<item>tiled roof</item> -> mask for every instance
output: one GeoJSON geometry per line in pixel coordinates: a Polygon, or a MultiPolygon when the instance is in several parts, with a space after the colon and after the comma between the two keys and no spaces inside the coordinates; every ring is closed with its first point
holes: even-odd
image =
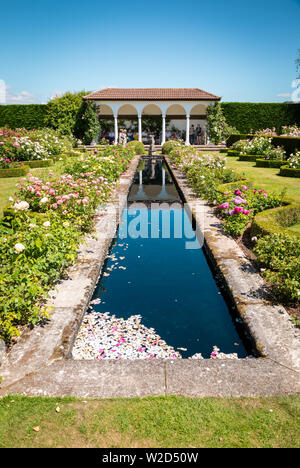
{"type": "Polygon", "coordinates": [[[187,101],[204,101],[209,100],[213,101],[220,100],[220,97],[197,88],[106,88],[90,94],[84,97],[84,99],[89,100],[114,101],[112,100],[123,101],[128,101],[132,100],[139,101],[148,100],[168,101],[173,100],[178,101],[182,100],[187,101]]]}

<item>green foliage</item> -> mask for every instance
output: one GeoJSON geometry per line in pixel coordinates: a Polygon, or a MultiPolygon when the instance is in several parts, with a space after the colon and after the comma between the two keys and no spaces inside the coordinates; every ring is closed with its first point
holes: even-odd
{"type": "Polygon", "coordinates": [[[207,133],[209,138],[213,143],[218,144],[227,139],[230,134],[237,130],[229,126],[223,113],[221,105],[218,101],[217,103],[212,104],[207,107],[207,133]]]}
{"type": "Polygon", "coordinates": [[[280,169],[280,175],[286,177],[291,177],[300,178],[300,169],[298,169],[290,168],[290,167],[286,165],[287,166],[281,166],[280,169]]]}
{"type": "Polygon", "coordinates": [[[166,142],[162,145],[162,154],[170,154],[173,149],[177,147],[184,146],[184,143],[180,141],[174,140],[170,140],[166,142]]]}
{"type": "Polygon", "coordinates": [[[144,154],[145,154],[145,147],[143,143],[135,140],[128,142],[126,146],[129,150],[130,149],[134,150],[135,154],[139,155],[144,154]]]}
{"type": "Polygon", "coordinates": [[[59,131],[63,135],[73,135],[77,122],[78,115],[81,108],[82,102],[82,97],[88,93],[84,91],[74,93],[68,92],[61,96],[53,98],[47,105],[47,109],[45,119],[45,125],[59,131]]]}
{"type": "Polygon", "coordinates": [[[279,168],[285,164],[286,162],[287,161],[279,160],[269,160],[257,158],[256,161],[256,167],[264,167],[275,168],[279,168]]]}
{"type": "Polygon", "coordinates": [[[257,244],[254,250],[257,256],[257,260],[261,266],[267,267],[263,274],[267,280],[271,282],[277,295],[284,300],[291,301],[299,301],[300,287],[300,239],[286,234],[277,234],[270,236],[266,236],[258,240],[257,244]]]}
{"type": "MultiPolygon", "coordinates": [[[[283,147],[287,155],[291,155],[294,151],[300,150],[300,138],[295,137],[275,136],[272,139],[272,145],[277,146],[283,147]]],[[[241,134],[231,134],[226,141],[227,148],[232,146],[232,145],[240,140],[250,140],[257,137],[255,135],[241,134]]],[[[265,136],[263,137],[268,139],[271,137],[265,136]]]]}
{"type": "Polygon", "coordinates": [[[0,105],[0,128],[5,126],[13,129],[20,128],[24,128],[29,130],[35,128],[41,128],[45,126],[45,118],[47,110],[47,104],[28,104],[18,105],[15,104],[11,105],[0,105]]]}
{"type": "Polygon", "coordinates": [[[28,165],[24,165],[21,167],[14,168],[8,169],[0,169],[0,178],[16,177],[20,177],[26,175],[29,171],[30,169],[28,165]]]}
{"type": "Polygon", "coordinates": [[[31,168],[35,168],[48,167],[52,165],[53,165],[53,160],[49,159],[44,160],[28,161],[27,162],[28,166],[31,168]]]}
{"type": "Polygon", "coordinates": [[[81,105],[78,111],[74,128],[73,132],[76,138],[80,139],[84,145],[88,145],[99,135],[100,129],[100,125],[97,113],[97,108],[95,103],[84,101],[81,105]]]}
{"type": "Polygon", "coordinates": [[[262,155],[250,155],[240,154],[239,157],[239,161],[246,161],[255,162],[258,156],[261,156],[262,158],[262,155]]]}
{"type": "Polygon", "coordinates": [[[282,129],[281,127],[300,123],[300,104],[274,103],[257,103],[235,102],[222,102],[221,105],[222,110],[228,124],[237,128],[239,133],[248,134],[251,130],[256,131],[265,128],[271,128],[275,127],[280,134],[282,129]]]}
{"type": "Polygon", "coordinates": [[[114,147],[99,153],[97,149],[86,154],[79,153],[79,157],[66,159],[66,174],[54,178],[51,170],[45,181],[30,174],[18,184],[17,191],[9,207],[4,210],[5,215],[0,225],[0,337],[8,341],[18,333],[18,326],[27,324],[34,325],[40,320],[49,316],[49,312],[44,306],[48,291],[61,276],[69,264],[75,261],[81,236],[92,229],[96,207],[100,204],[108,202],[118,178],[127,168],[133,152],[119,147],[114,147]]]}
{"type": "MultiPolygon", "coordinates": [[[[297,219],[300,219],[300,206],[296,204],[289,204],[279,208],[274,209],[270,209],[264,212],[257,214],[254,218],[251,228],[251,236],[259,236],[271,234],[284,233],[286,232],[286,228],[294,224],[298,224],[297,219]]],[[[298,236],[300,234],[294,231],[291,235],[298,236]]]]}

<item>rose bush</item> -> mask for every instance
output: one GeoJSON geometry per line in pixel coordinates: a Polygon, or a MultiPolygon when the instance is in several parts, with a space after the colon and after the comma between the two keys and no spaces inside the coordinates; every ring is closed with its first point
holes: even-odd
{"type": "Polygon", "coordinates": [[[2,162],[8,160],[12,163],[19,161],[42,160],[64,153],[71,151],[73,146],[73,140],[69,137],[60,135],[52,129],[44,129],[28,131],[24,129],[18,129],[14,131],[5,128],[0,130],[0,158],[2,162]]]}
{"type": "Polygon", "coordinates": [[[60,277],[69,264],[75,261],[82,234],[92,229],[96,207],[109,199],[119,177],[127,168],[133,152],[117,147],[110,151],[110,158],[107,151],[89,153],[78,158],[68,158],[65,168],[69,170],[59,177],[53,177],[53,172],[49,170],[49,176],[45,181],[29,174],[19,182],[15,196],[10,198],[10,206],[0,226],[0,337],[8,341],[19,332],[18,326],[28,324],[34,325],[40,320],[49,316],[49,312],[44,308],[47,292],[60,277]]]}

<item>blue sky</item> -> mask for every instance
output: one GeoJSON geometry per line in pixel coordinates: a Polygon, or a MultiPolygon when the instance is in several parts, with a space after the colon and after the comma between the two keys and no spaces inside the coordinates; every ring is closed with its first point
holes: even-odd
{"type": "Polygon", "coordinates": [[[296,77],[295,61],[300,44],[300,0],[270,1],[246,0],[174,1],[153,0],[147,3],[142,1],[122,1],[68,0],[16,1],[2,3],[0,36],[1,44],[0,79],[5,81],[7,88],[7,103],[47,102],[56,93],[86,89],[94,91],[106,86],[123,87],[198,87],[222,96],[223,101],[282,102],[289,99],[288,95],[293,91],[292,82],[296,77]]]}

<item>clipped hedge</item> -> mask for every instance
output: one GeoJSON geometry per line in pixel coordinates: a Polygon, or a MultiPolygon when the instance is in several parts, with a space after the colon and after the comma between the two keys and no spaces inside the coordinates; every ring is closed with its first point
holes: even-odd
{"type": "Polygon", "coordinates": [[[28,164],[30,168],[37,168],[48,167],[54,164],[52,159],[48,159],[46,160],[42,160],[26,161],[26,164],[28,164]]]}
{"type": "Polygon", "coordinates": [[[26,104],[22,105],[12,104],[10,105],[0,105],[0,127],[8,127],[12,129],[19,128],[25,128],[29,130],[36,128],[40,128],[45,127],[45,118],[46,114],[47,106],[46,104],[26,104]]]}
{"type": "Polygon", "coordinates": [[[24,166],[16,168],[6,169],[0,169],[0,178],[1,178],[20,177],[26,175],[29,171],[30,167],[28,165],[24,165],[24,166]]]}
{"type": "Polygon", "coordinates": [[[236,128],[241,133],[248,134],[251,130],[256,131],[265,128],[276,128],[277,132],[281,132],[282,127],[300,123],[300,104],[286,103],[260,103],[238,102],[221,102],[221,107],[226,120],[229,125],[236,128]]]}
{"type": "MultiPolygon", "coordinates": [[[[256,162],[256,159],[260,156],[258,155],[254,155],[240,154],[239,157],[239,161],[243,161],[256,162]]],[[[262,155],[261,157],[263,157],[262,155]]]]}
{"type": "Polygon", "coordinates": [[[277,208],[270,209],[262,212],[256,215],[253,219],[250,232],[252,237],[253,236],[284,233],[293,236],[300,236],[299,232],[286,230],[288,226],[289,227],[300,222],[300,204],[292,203],[291,204],[277,208]]]}
{"type": "MultiPolygon", "coordinates": [[[[22,218],[22,212],[20,211],[16,211],[10,206],[6,206],[3,210],[3,218],[5,218],[5,223],[9,223],[10,220],[15,218],[18,217],[22,218]]],[[[37,221],[39,221],[43,222],[46,218],[47,220],[47,214],[38,212],[26,211],[26,216],[27,216],[36,220],[37,221]]]]}
{"type": "MultiPolygon", "coordinates": [[[[286,137],[282,136],[270,137],[264,136],[267,138],[272,138],[272,145],[277,146],[283,146],[285,151],[286,151],[287,155],[289,155],[300,149],[300,138],[292,137],[286,137]]],[[[256,135],[240,134],[233,134],[227,139],[226,143],[227,147],[231,147],[234,143],[240,140],[244,140],[247,139],[252,140],[255,136],[256,135]]]]}
{"type": "Polygon", "coordinates": [[[228,192],[228,193],[240,188],[241,184],[248,186],[250,188],[254,187],[253,186],[253,182],[245,178],[240,177],[242,178],[236,181],[224,184],[222,184],[217,187],[217,191],[223,194],[228,192]]]}
{"type": "Polygon", "coordinates": [[[260,167],[275,168],[279,168],[285,164],[286,162],[287,161],[277,160],[270,160],[260,159],[256,159],[256,167],[260,167]]]}
{"type": "Polygon", "coordinates": [[[291,168],[287,166],[281,166],[279,175],[283,176],[288,177],[300,178],[300,169],[297,169],[291,168]]]}
{"type": "Polygon", "coordinates": [[[230,156],[235,157],[240,155],[241,154],[237,151],[233,150],[228,150],[227,152],[227,156],[230,156]]]}

